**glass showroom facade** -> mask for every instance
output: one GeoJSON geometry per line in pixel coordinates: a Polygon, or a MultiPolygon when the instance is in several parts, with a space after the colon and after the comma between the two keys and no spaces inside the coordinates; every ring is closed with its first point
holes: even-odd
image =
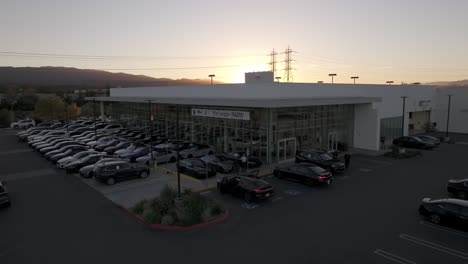
{"type": "MultiPolygon", "coordinates": [[[[214,146],[218,152],[233,152],[242,151],[259,158],[266,163],[272,163],[280,161],[293,159],[297,150],[321,149],[328,150],[343,150],[353,145],[354,104],[341,104],[339,105],[323,105],[319,106],[272,108],[253,108],[218,106],[179,105],[179,123],[180,139],[188,141],[207,144],[214,146]],[[229,117],[225,118],[193,115],[193,109],[203,109],[203,111],[227,111],[248,112],[248,118],[241,119],[229,117]]],[[[169,104],[115,102],[106,102],[107,113],[114,120],[129,128],[138,128],[149,132],[151,123],[153,127],[153,133],[158,134],[163,137],[176,138],[176,120],[177,106],[169,104]],[[152,114],[152,122],[150,122],[150,110],[152,114]]]]}

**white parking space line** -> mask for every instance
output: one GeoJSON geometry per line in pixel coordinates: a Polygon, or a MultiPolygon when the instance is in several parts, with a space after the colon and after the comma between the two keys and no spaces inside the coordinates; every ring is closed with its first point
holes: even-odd
{"type": "Polygon", "coordinates": [[[464,232],[449,228],[437,225],[424,221],[420,221],[420,224],[431,228],[436,229],[454,234],[467,238],[468,238],[468,233],[464,232]]]}
{"type": "Polygon", "coordinates": [[[15,150],[3,151],[0,153],[0,157],[2,155],[8,155],[22,153],[28,152],[32,152],[32,150],[30,149],[13,149],[15,150]]]}
{"type": "Polygon", "coordinates": [[[25,179],[35,177],[43,176],[56,173],[57,172],[53,169],[43,169],[41,170],[35,170],[24,172],[15,173],[3,175],[2,178],[3,180],[7,181],[11,181],[25,179]]]}
{"type": "Polygon", "coordinates": [[[378,249],[374,251],[374,254],[376,254],[380,256],[393,261],[397,263],[404,264],[416,264],[416,263],[400,256],[395,255],[386,251],[379,249],[378,249]]]}
{"type": "Polygon", "coordinates": [[[424,240],[423,239],[408,235],[404,234],[400,234],[400,236],[399,237],[403,239],[422,246],[428,247],[441,252],[460,258],[466,260],[468,260],[468,254],[463,252],[458,251],[432,242],[424,240]]]}

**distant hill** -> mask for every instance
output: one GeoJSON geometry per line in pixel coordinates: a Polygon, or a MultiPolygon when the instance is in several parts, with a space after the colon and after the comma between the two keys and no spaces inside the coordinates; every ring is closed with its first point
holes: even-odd
{"type": "Polygon", "coordinates": [[[429,85],[444,86],[468,86],[468,80],[461,80],[457,81],[446,81],[426,83],[429,85]]]}
{"type": "Polygon", "coordinates": [[[91,88],[120,87],[164,86],[181,85],[196,85],[209,84],[210,80],[190,79],[183,79],[155,78],[143,75],[135,75],[123,73],[113,73],[100,70],[84,69],[61,67],[0,67],[0,86],[13,85],[25,85],[35,87],[57,86],[68,87],[75,86],[91,88]]]}

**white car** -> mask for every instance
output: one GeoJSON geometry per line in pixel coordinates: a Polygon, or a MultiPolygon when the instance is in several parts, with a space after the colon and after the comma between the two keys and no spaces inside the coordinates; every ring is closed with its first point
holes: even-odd
{"type": "Polygon", "coordinates": [[[97,153],[96,151],[92,150],[87,150],[75,154],[75,155],[63,158],[58,161],[56,165],[59,168],[63,169],[66,165],[70,163],[78,160],[90,155],[97,153]]]}
{"type": "Polygon", "coordinates": [[[10,126],[12,128],[18,129],[19,128],[30,128],[36,125],[34,120],[30,119],[23,119],[25,120],[20,120],[16,122],[11,123],[10,126]]]}

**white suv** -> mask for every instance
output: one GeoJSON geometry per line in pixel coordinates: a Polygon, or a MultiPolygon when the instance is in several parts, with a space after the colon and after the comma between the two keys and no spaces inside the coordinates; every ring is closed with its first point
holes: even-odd
{"type": "Polygon", "coordinates": [[[10,126],[12,128],[18,129],[19,128],[28,128],[32,127],[36,125],[34,120],[30,119],[23,119],[25,120],[20,120],[16,122],[11,123],[10,126]]]}

